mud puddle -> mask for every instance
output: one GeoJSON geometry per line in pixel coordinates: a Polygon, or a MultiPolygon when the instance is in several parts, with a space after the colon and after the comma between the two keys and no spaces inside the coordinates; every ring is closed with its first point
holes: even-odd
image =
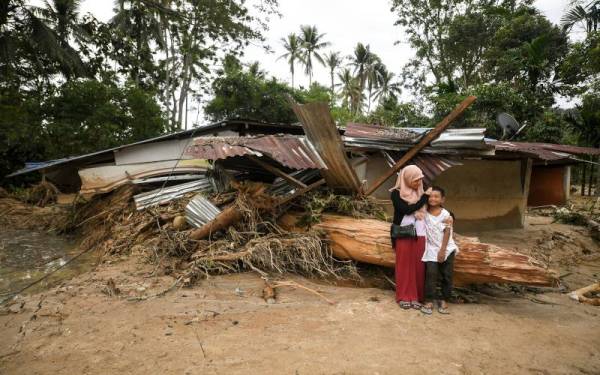
{"type": "Polygon", "coordinates": [[[89,270],[97,263],[97,256],[92,252],[83,255],[62,268],[71,258],[80,253],[75,240],[69,237],[52,235],[47,233],[24,230],[3,229],[0,233],[0,298],[6,297],[16,291],[49,274],[47,278],[28,289],[23,293],[33,293],[41,291],[89,270]]]}

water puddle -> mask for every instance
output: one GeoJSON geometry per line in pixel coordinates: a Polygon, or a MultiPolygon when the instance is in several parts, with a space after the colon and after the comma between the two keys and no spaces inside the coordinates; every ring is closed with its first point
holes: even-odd
{"type": "Polygon", "coordinates": [[[46,279],[28,289],[23,293],[33,293],[42,291],[89,270],[99,261],[93,251],[83,255],[62,268],[68,261],[80,252],[74,239],[63,236],[58,236],[42,232],[24,230],[2,229],[0,233],[0,298],[20,289],[52,272],[46,279]]]}

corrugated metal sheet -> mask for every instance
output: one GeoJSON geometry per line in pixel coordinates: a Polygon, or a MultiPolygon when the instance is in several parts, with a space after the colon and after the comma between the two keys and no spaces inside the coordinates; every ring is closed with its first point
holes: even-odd
{"type": "Polygon", "coordinates": [[[525,154],[538,159],[549,161],[565,160],[570,159],[575,155],[600,155],[600,149],[598,148],[579,147],[577,146],[543,143],[517,142],[487,140],[487,143],[493,146],[498,151],[520,153],[525,154]]]}
{"type": "Polygon", "coordinates": [[[75,163],[81,165],[94,161],[99,158],[106,160],[113,158],[113,152],[132,147],[133,146],[174,139],[181,139],[204,135],[209,136],[229,128],[240,129],[240,133],[267,134],[283,133],[290,134],[302,134],[302,129],[299,125],[268,123],[242,119],[226,120],[190,129],[154,137],[133,143],[86,154],[82,155],[69,157],[42,162],[34,162],[26,163],[25,168],[16,171],[5,177],[12,177],[25,174],[36,171],[59,167],[63,167],[75,163]]]}
{"type": "Polygon", "coordinates": [[[187,222],[191,225],[198,228],[202,226],[215,218],[221,211],[202,195],[198,194],[192,198],[185,208],[185,217],[187,222]]]}
{"type": "MultiPolygon", "coordinates": [[[[298,187],[291,184],[287,181],[279,177],[274,180],[274,181],[271,187],[269,188],[269,192],[274,195],[286,195],[295,192],[298,187]]],[[[303,170],[299,171],[295,171],[289,174],[296,179],[306,184],[310,181],[317,178],[319,175],[319,171],[315,170],[303,170]]]]}
{"type": "Polygon", "coordinates": [[[137,210],[142,210],[146,208],[169,202],[186,194],[187,193],[197,191],[204,191],[206,192],[214,190],[214,185],[211,179],[207,177],[199,180],[172,186],[157,189],[147,192],[139,194],[134,196],[134,200],[136,205],[137,210]]]}
{"type": "Polygon", "coordinates": [[[186,149],[185,154],[193,157],[214,160],[224,159],[229,157],[251,155],[259,157],[264,155],[268,156],[283,165],[290,168],[299,170],[304,169],[326,169],[327,167],[310,142],[305,137],[291,136],[271,136],[251,137],[209,137],[195,138],[192,145],[186,149]]]}
{"type": "Polygon", "coordinates": [[[308,140],[314,145],[317,152],[324,161],[328,169],[321,172],[329,187],[355,193],[359,192],[361,185],[355,171],[350,164],[342,141],[340,135],[340,129],[337,128],[329,110],[329,106],[325,103],[310,103],[302,105],[293,103],[292,108],[301,123],[308,140]]]}
{"type": "MultiPolygon", "coordinates": [[[[424,184],[427,186],[431,186],[436,177],[453,166],[462,165],[461,162],[444,157],[431,155],[419,154],[414,157],[408,164],[413,164],[419,167],[423,172],[424,176],[424,184]]],[[[382,152],[391,168],[402,156],[402,153],[392,152],[382,152]]]]}
{"type": "MultiPolygon", "coordinates": [[[[350,123],[346,129],[343,140],[346,146],[353,147],[400,151],[408,149],[412,145],[417,143],[431,128],[395,128],[372,125],[350,123]]],[[[431,143],[430,148],[437,149],[464,149],[483,150],[494,149],[485,143],[485,128],[469,128],[467,129],[449,129],[445,131],[435,140],[431,143]]]]}
{"type": "Polygon", "coordinates": [[[388,141],[390,140],[399,141],[403,143],[416,143],[422,135],[422,133],[412,131],[408,128],[388,127],[374,125],[354,123],[348,123],[344,135],[348,137],[357,138],[368,138],[374,140],[381,140],[388,141]]]}

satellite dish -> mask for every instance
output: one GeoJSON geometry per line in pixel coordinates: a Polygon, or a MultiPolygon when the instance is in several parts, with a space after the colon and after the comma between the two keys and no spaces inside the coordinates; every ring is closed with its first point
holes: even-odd
{"type": "Polygon", "coordinates": [[[498,113],[496,120],[498,124],[503,130],[502,140],[511,139],[518,135],[525,125],[521,126],[515,119],[515,118],[506,112],[498,113]]]}

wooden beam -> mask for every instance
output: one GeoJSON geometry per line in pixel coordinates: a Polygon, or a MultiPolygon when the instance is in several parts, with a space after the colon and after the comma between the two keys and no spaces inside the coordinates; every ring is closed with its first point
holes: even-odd
{"type": "Polygon", "coordinates": [[[372,194],[376,190],[390,177],[401,169],[406,163],[431,142],[434,140],[455,120],[476,100],[476,96],[469,96],[464,100],[448,115],[430,131],[414,146],[389,170],[372,184],[365,193],[367,196],[372,194]]]}
{"type": "Polygon", "coordinates": [[[298,180],[282,171],[278,168],[267,163],[252,155],[247,155],[248,158],[266,170],[283,179],[300,188],[306,188],[307,185],[298,180]]]}
{"type": "Polygon", "coordinates": [[[326,183],[325,179],[322,179],[314,183],[296,191],[292,195],[285,197],[278,202],[277,206],[278,206],[282,205],[296,198],[297,197],[302,195],[326,183]]]}

